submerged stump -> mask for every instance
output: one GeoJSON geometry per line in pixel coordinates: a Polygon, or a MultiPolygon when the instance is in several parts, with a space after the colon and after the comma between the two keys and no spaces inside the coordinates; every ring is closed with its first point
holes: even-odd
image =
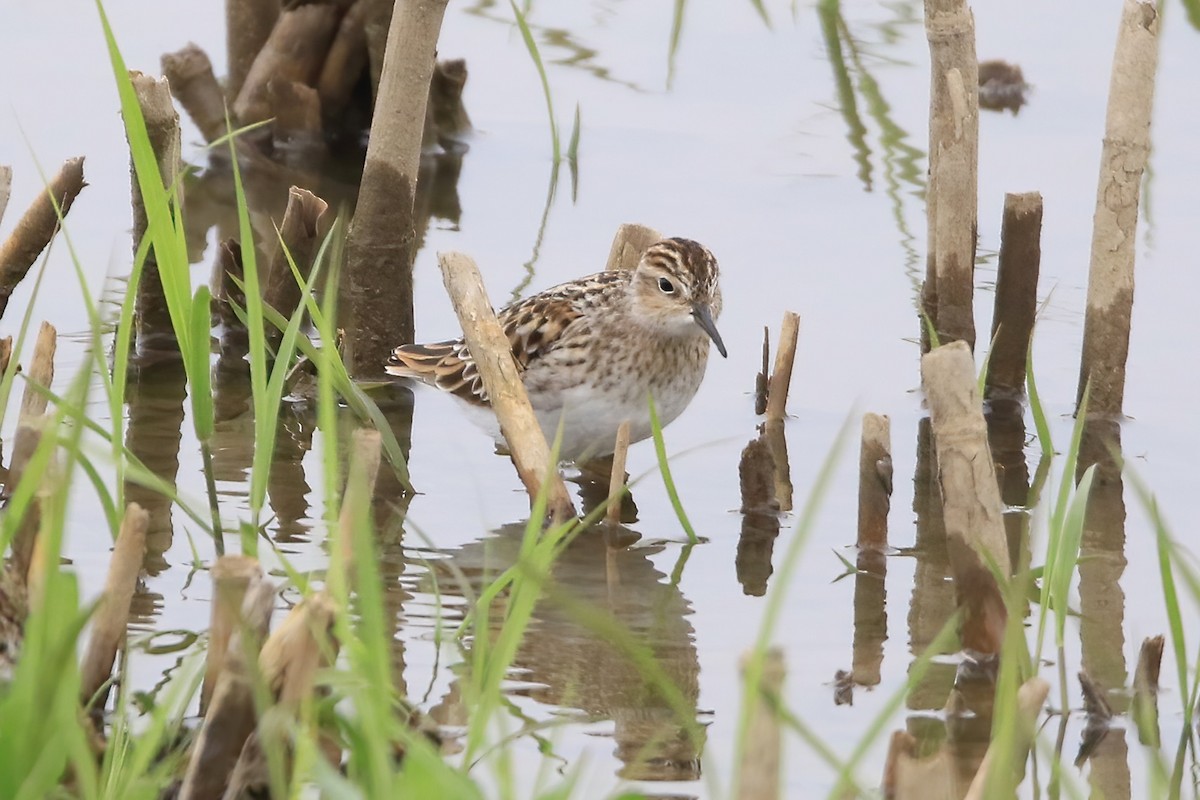
{"type": "Polygon", "coordinates": [[[965,614],[962,631],[963,647],[981,654],[999,654],[1007,617],[1005,602],[996,577],[1012,574],[1003,519],[1003,510],[970,352],[965,341],[939,347],[922,357],[922,383],[929,406],[938,464],[944,522],[958,605],[965,614]]]}

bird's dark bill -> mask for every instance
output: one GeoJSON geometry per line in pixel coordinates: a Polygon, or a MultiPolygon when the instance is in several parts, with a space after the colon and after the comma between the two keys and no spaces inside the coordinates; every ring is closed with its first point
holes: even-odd
{"type": "Polygon", "coordinates": [[[706,305],[698,305],[694,305],[692,315],[699,327],[711,338],[717,349],[723,357],[727,357],[727,351],[720,334],[712,317],[710,308],[706,305]]]}

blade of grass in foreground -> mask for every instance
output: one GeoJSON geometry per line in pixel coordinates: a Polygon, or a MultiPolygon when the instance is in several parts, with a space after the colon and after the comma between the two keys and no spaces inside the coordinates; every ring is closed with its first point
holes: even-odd
{"type": "MultiPolygon", "coordinates": [[[[211,456],[207,448],[213,426],[213,406],[210,385],[210,309],[198,291],[193,297],[186,239],[182,221],[177,181],[167,187],[151,141],[138,96],[101,2],[97,0],[96,5],[100,18],[120,101],[121,110],[141,204],[146,216],[146,237],[150,243],[146,258],[152,258],[187,377],[194,429],[205,456],[213,541],[218,555],[224,552],[215,483],[211,474],[211,456]]],[[[132,311],[123,307],[122,319],[128,323],[132,311]]],[[[129,332],[118,331],[118,338],[128,342],[129,332]]],[[[126,294],[136,294],[136,283],[126,294]]],[[[145,243],[138,242],[139,257],[145,243]]],[[[116,408],[113,418],[119,418],[116,408]]]]}
{"type": "Polygon", "coordinates": [[[653,396],[648,395],[649,410],[652,434],[656,455],[666,490],[675,513],[688,538],[689,544],[694,544],[698,541],[698,537],[683,507],[669,468],[664,439],[653,396]]]}
{"type": "MultiPolygon", "coordinates": [[[[262,297],[254,239],[235,143],[231,137],[228,143],[234,183],[243,269],[242,278],[245,290],[248,344],[255,438],[255,444],[251,475],[249,497],[250,521],[241,531],[241,543],[243,554],[257,556],[257,536],[260,525],[262,508],[265,503],[268,472],[273,456],[280,398],[271,398],[268,387],[269,377],[267,358],[267,346],[262,297]]],[[[275,369],[284,369],[286,365],[277,364],[275,369]]],[[[227,128],[232,129],[232,125],[227,119],[227,128]]]]}
{"type": "Polygon", "coordinates": [[[546,102],[552,142],[552,160],[556,165],[561,159],[561,153],[559,133],[554,111],[552,97],[545,69],[537,46],[524,15],[514,1],[510,0],[512,10],[523,40],[536,68],[543,90],[546,102]]]}
{"type": "Polygon", "coordinates": [[[1028,349],[1026,367],[1026,382],[1031,414],[1033,418],[1041,452],[1041,461],[1047,463],[1053,458],[1054,452],[1051,434],[1045,411],[1038,392],[1032,364],[1033,349],[1032,338],[1028,349]]]}
{"type": "MultiPolygon", "coordinates": [[[[1060,478],[1058,497],[1050,515],[1043,577],[1039,599],[1039,610],[1034,661],[1039,662],[1042,656],[1047,616],[1058,597],[1052,592],[1061,591],[1064,605],[1060,608],[1054,606],[1054,613],[1065,618],[1067,611],[1064,584],[1068,587],[1078,559],[1079,541],[1073,543],[1066,526],[1066,520],[1074,487],[1074,477],[1078,463],[1079,451],[1087,414],[1089,389],[1085,387],[1060,478]]],[[[1082,537],[1082,522],[1078,535],[1082,537]]]]}

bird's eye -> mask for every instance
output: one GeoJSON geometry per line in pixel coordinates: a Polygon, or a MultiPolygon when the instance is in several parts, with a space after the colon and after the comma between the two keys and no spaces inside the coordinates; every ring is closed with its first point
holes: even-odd
{"type": "Polygon", "coordinates": [[[658,285],[661,291],[666,294],[672,294],[676,290],[673,284],[667,277],[661,277],[658,282],[658,285]]]}

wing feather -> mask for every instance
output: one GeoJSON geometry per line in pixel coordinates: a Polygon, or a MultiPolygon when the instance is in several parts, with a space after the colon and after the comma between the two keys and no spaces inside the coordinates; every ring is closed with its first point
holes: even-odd
{"type": "MultiPolygon", "coordinates": [[[[558,345],[569,327],[600,301],[600,297],[619,284],[629,280],[629,272],[608,271],[552,288],[511,305],[498,312],[497,317],[509,341],[519,371],[523,371],[558,345]]],[[[393,376],[417,378],[474,404],[485,405],[488,400],[475,363],[463,339],[458,339],[426,344],[405,344],[394,349],[384,370],[393,376]]]]}

